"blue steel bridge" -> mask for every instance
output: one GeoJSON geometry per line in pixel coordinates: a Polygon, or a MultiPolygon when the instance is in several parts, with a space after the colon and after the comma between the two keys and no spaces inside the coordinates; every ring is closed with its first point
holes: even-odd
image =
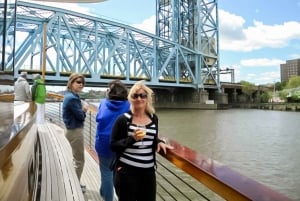
{"type": "MultiPolygon", "coordinates": [[[[156,34],[152,34],[121,23],[68,10],[20,1],[17,1],[15,53],[15,61],[13,55],[13,38],[13,31],[7,33],[6,52],[10,52],[6,56],[4,71],[14,71],[14,78],[18,77],[21,71],[26,71],[30,74],[38,72],[45,74],[46,83],[50,85],[65,84],[71,72],[82,72],[87,78],[87,86],[105,86],[113,79],[121,79],[126,84],[131,85],[137,80],[146,80],[149,86],[158,87],[182,87],[194,89],[204,89],[208,88],[220,91],[219,67],[217,3],[213,0],[191,1],[184,0],[180,1],[165,1],[157,0],[156,21],[156,34]]],[[[13,20],[7,23],[7,27],[12,27],[13,20]]]]}

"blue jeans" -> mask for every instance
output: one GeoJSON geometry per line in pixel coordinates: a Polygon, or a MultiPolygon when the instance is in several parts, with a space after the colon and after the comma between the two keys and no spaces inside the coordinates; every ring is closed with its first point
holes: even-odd
{"type": "Polygon", "coordinates": [[[100,157],[98,154],[100,166],[101,181],[100,194],[103,198],[106,201],[113,201],[114,195],[113,175],[113,173],[110,169],[110,166],[112,162],[113,158],[114,157],[100,157]]]}

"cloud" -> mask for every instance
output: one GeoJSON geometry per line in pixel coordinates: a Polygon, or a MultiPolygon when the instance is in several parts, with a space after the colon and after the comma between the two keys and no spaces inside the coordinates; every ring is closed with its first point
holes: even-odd
{"type": "Polygon", "coordinates": [[[270,72],[266,72],[259,74],[256,78],[252,79],[255,80],[256,83],[260,83],[264,84],[269,83],[273,83],[279,81],[280,81],[280,75],[279,71],[272,71],[270,72]]]}
{"type": "Polygon", "coordinates": [[[278,59],[259,58],[254,58],[256,59],[252,59],[242,60],[240,61],[240,65],[246,67],[258,67],[258,66],[260,67],[265,66],[263,67],[271,66],[269,67],[279,66],[281,64],[285,63],[285,61],[278,59]]]}
{"type": "MultiPolygon", "coordinates": [[[[229,42],[235,40],[245,40],[246,38],[245,34],[243,32],[243,26],[245,22],[245,20],[240,16],[235,15],[224,11],[223,10],[219,10],[219,19],[221,40],[225,40],[229,42]]],[[[225,45],[227,43],[226,41],[225,45]]]]}
{"type": "Polygon", "coordinates": [[[238,77],[239,79],[237,80],[247,80],[257,85],[261,84],[272,83],[276,80],[276,81],[280,81],[280,72],[279,68],[280,64],[285,63],[285,61],[277,59],[259,58],[253,58],[255,59],[240,60],[240,65],[243,70],[244,71],[247,67],[251,67],[252,70],[253,68],[253,72],[249,73],[242,77],[238,77]],[[262,67],[269,67],[270,71],[268,71],[260,72],[262,69],[263,71],[262,67]]]}
{"type": "Polygon", "coordinates": [[[300,58],[300,53],[298,54],[292,54],[291,53],[290,58],[295,59],[296,59],[300,58]]]}
{"type": "Polygon", "coordinates": [[[150,33],[155,34],[156,18],[156,16],[154,15],[149,18],[145,19],[142,23],[138,24],[131,25],[134,27],[140,29],[144,31],[146,31],[150,33]]]}
{"type": "Polygon", "coordinates": [[[272,70],[274,71],[260,72],[262,73],[256,72],[251,72],[244,74],[238,74],[235,76],[235,80],[236,82],[240,82],[241,80],[248,81],[255,84],[256,85],[271,83],[273,83],[279,81],[280,81],[280,71],[276,70],[277,71],[272,70]]]}
{"type": "Polygon", "coordinates": [[[27,0],[28,2],[33,3],[39,4],[42,5],[50,6],[52,7],[64,9],[80,13],[92,16],[94,16],[89,8],[85,6],[85,7],[75,3],[65,3],[51,2],[47,2],[32,0],[27,0]]]}
{"type": "MultiPolygon", "coordinates": [[[[275,68],[266,68],[270,70],[261,72],[253,67],[255,67],[259,66],[254,64],[253,64],[251,72],[250,73],[248,69],[246,73],[246,69],[245,66],[237,65],[231,66],[234,70],[234,82],[237,83],[241,81],[242,80],[250,82],[256,85],[271,83],[274,83],[274,81],[280,81],[280,71],[278,70],[279,66],[275,68]]],[[[220,78],[221,82],[231,82],[231,74],[227,73],[228,74],[220,74],[220,78]]]]}
{"type": "Polygon", "coordinates": [[[252,79],[258,75],[253,73],[248,73],[250,74],[247,74],[247,78],[248,76],[251,80],[252,79]]]}
{"type": "Polygon", "coordinates": [[[278,72],[265,72],[263,73],[249,73],[245,75],[247,76],[242,77],[239,80],[239,81],[244,80],[244,81],[248,81],[256,85],[271,83],[275,83],[273,82],[279,80],[280,75],[279,74],[278,72]]]}
{"type": "Polygon", "coordinates": [[[286,22],[282,24],[268,25],[263,24],[263,22],[255,21],[253,22],[253,26],[245,27],[245,20],[240,16],[235,15],[222,10],[219,11],[220,17],[220,21],[219,25],[220,29],[220,50],[242,51],[247,52],[264,48],[280,48],[288,45],[289,41],[299,39],[300,35],[300,23],[295,21],[286,22]]]}

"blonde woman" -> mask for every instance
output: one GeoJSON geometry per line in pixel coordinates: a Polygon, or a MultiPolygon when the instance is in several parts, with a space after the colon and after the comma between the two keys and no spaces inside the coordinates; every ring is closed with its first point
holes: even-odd
{"type": "Polygon", "coordinates": [[[115,188],[120,201],[156,201],[156,177],[155,175],[156,153],[162,149],[165,154],[167,149],[172,149],[172,147],[166,144],[158,138],[158,120],[152,102],[152,97],[153,91],[145,85],[143,81],[140,81],[133,85],[129,92],[128,97],[130,104],[130,111],[124,114],[119,116],[114,125],[112,130],[110,147],[117,154],[117,160],[114,169],[115,173],[114,182],[115,188]]]}

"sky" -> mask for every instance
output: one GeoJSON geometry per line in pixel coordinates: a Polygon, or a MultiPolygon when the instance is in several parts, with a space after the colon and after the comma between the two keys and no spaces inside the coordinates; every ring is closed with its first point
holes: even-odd
{"type": "MultiPolygon", "coordinates": [[[[220,53],[220,69],[224,69],[229,68],[234,69],[234,81],[239,82],[243,80],[256,84],[270,84],[280,81],[280,64],[284,64],[288,60],[300,58],[300,0],[220,0],[218,1],[220,53]]],[[[139,28],[149,32],[155,33],[155,24],[156,0],[108,0],[100,3],[80,4],[67,3],[67,7],[64,3],[46,3],[49,5],[57,7],[68,8],[79,12],[112,20],[139,28]]],[[[220,80],[226,82],[231,80],[230,74],[222,74],[220,80]]]]}

